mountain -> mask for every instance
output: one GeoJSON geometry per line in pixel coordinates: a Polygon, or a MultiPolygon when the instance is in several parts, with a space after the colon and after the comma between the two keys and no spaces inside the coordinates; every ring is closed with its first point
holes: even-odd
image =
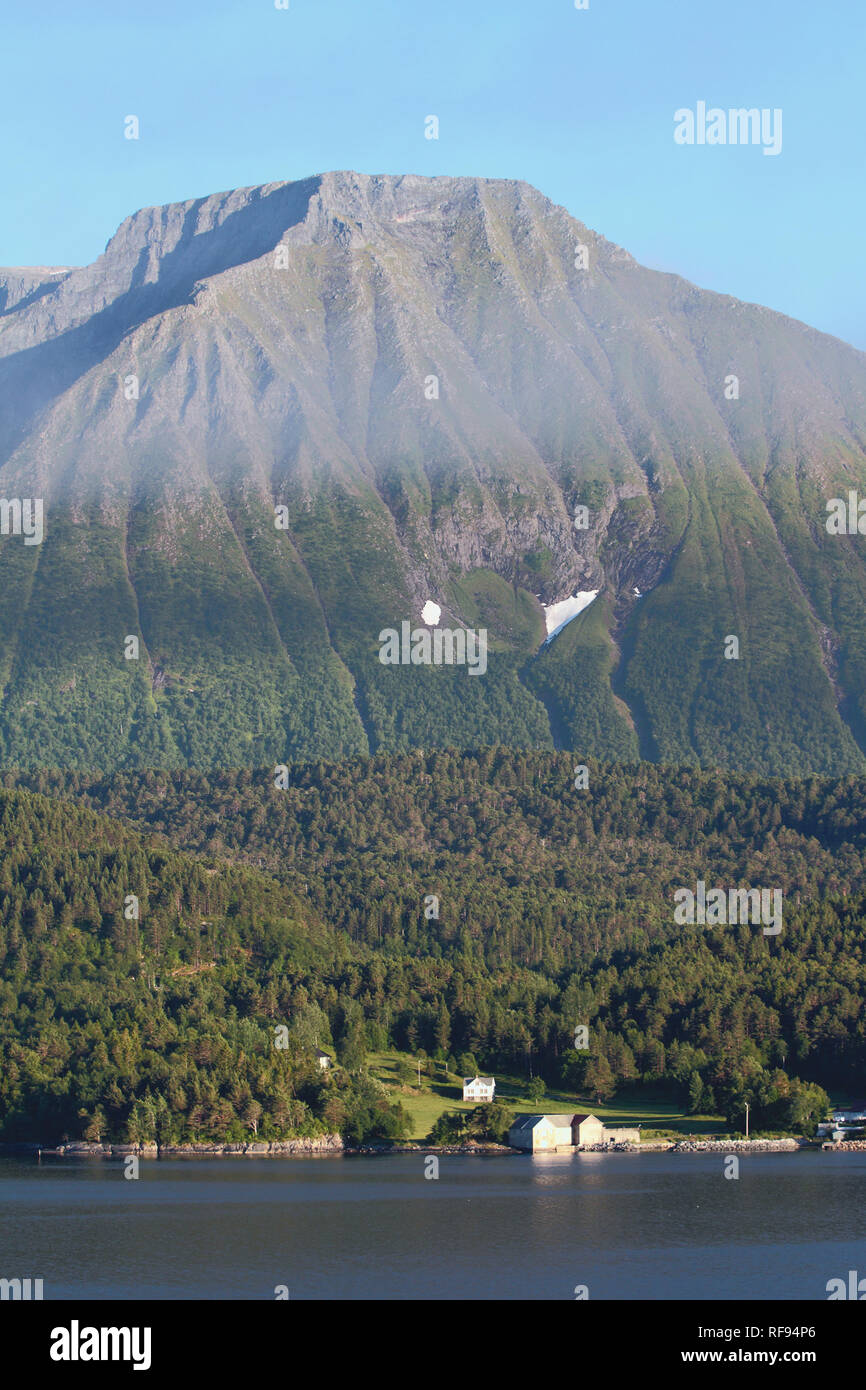
{"type": "Polygon", "coordinates": [[[866,354],[783,316],[647,269],[523,182],[462,178],[379,177],[334,173],[143,210],[126,220],[91,267],[0,271],[0,497],[44,500],[44,539],[0,538],[0,755],[7,765],[107,768],[248,766],[440,745],[565,747],[580,757],[728,766],[763,774],[860,773],[866,765],[866,576],[861,537],[827,533],[827,501],[866,487],[866,354]],[[440,627],[488,630],[487,670],[380,662],[380,631],[414,625],[429,600],[441,607],[440,627]],[[547,644],[544,608],[588,590],[599,595],[547,644]]]}

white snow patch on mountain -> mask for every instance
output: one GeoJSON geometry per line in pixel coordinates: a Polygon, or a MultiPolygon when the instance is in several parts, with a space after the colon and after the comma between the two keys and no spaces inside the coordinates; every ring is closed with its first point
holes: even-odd
{"type": "Polygon", "coordinates": [[[432,600],[427,600],[424,605],[421,614],[422,621],[426,624],[431,625],[435,627],[438,623],[441,613],[441,607],[432,600]]]}
{"type": "Polygon", "coordinates": [[[569,622],[592,603],[600,591],[582,591],[573,596],[549,606],[543,605],[548,636],[545,640],[545,644],[550,642],[569,622]]]}

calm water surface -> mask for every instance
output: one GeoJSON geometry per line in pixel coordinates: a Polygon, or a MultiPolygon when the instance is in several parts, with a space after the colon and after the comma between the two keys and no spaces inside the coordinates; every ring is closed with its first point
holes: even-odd
{"type": "Polygon", "coordinates": [[[866,1276],[866,1154],[801,1153],[742,1157],[739,1180],[725,1180],[723,1155],[645,1154],[441,1158],[439,1180],[425,1180],[423,1155],[275,1160],[240,1159],[141,1161],[139,1181],[125,1180],[121,1162],[0,1159],[0,1277],[43,1277],[47,1298],[273,1299],[275,1286],[288,1285],[291,1299],[573,1299],[575,1285],[587,1284],[591,1299],[826,1299],[826,1282],[853,1269],[866,1276]]]}

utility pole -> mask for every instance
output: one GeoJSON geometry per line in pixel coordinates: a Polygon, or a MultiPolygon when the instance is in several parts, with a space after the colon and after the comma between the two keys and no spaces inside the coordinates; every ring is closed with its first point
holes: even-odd
{"type": "Polygon", "coordinates": [[[746,1128],[746,1132],[745,1136],[748,1141],[749,1135],[749,1103],[745,1103],[746,1128]]]}

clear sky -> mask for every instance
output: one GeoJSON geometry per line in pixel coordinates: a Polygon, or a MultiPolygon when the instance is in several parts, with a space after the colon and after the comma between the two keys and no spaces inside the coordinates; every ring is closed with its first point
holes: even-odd
{"type": "Polygon", "coordinates": [[[866,349],[864,122],[861,94],[866,66],[866,2],[859,0],[596,0],[583,12],[570,0],[290,0],[286,11],[269,0],[40,0],[5,9],[0,94],[0,265],[81,264],[96,258],[122,218],[140,207],[344,167],[370,173],[462,174],[525,179],[646,264],[791,314],[866,349]],[[752,146],[678,146],[674,141],[674,112],[702,101],[717,107],[782,108],[783,147],[775,158],[752,146]],[[440,140],[424,139],[425,116],[439,116],[440,140]],[[140,140],[124,139],[124,117],[140,119],[140,140]]]}

